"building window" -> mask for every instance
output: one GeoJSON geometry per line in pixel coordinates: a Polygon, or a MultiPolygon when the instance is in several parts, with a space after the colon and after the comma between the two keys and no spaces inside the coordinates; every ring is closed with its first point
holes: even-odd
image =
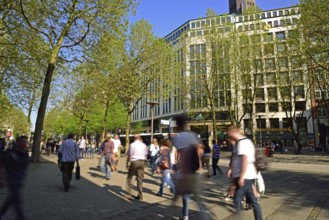
{"type": "Polygon", "coordinates": [[[265,33],[264,40],[266,42],[272,42],[273,40],[273,34],[271,33],[267,33],[266,35],[265,33]]]}
{"type": "Polygon", "coordinates": [[[276,38],[279,40],[285,40],[286,39],[286,35],[285,32],[276,32],[276,38]]]}
{"type": "Polygon", "coordinates": [[[297,98],[305,98],[305,95],[304,86],[294,86],[294,91],[296,99],[297,98]]]}
{"type": "Polygon", "coordinates": [[[288,61],[286,57],[282,57],[278,59],[278,64],[279,68],[288,68],[288,61]]]}
{"type": "Polygon", "coordinates": [[[194,24],[196,24],[196,28],[199,28],[200,26],[200,22],[199,21],[194,24]]]}
{"type": "Polygon", "coordinates": [[[327,109],[325,108],[318,108],[317,111],[317,117],[327,117],[328,115],[327,109]]]}
{"type": "Polygon", "coordinates": [[[271,18],[272,16],[271,17],[271,12],[268,12],[267,14],[267,18],[271,18]]]}
{"type": "Polygon", "coordinates": [[[275,20],[274,23],[274,27],[278,27],[279,25],[278,20],[275,20]]]}
{"type": "Polygon", "coordinates": [[[265,101],[263,100],[265,100],[264,89],[262,88],[258,88],[256,89],[255,90],[255,96],[257,100],[265,101]]]}
{"type": "Polygon", "coordinates": [[[281,43],[277,44],[277,49],[278,53],[284,53],[286,50],[286,45],[284,43],[281,43]]]}
{"type": "MultiPolygon", "coordinates": [[[[281,85],[288,85],[289,83],[289,73],[287,72],[283,72],[279,73],[278,81],[279,80],[281,85]]],[[[287,87],[282,87],[285,88],[287,87]]]]}
{"type": "Polygon", "coordinates": [[[246,129],[247,128],[251,129],[252,127],[251,120],[249,119],[245,119],[243,120],[244,122],[244,128],[246,129]]]}
{"type": "Polygon", "coordinates": [[[295,107],[296,111],[305,111],[306,109],[306,102],[304,101],[299,101],[295,102],[295,107]]]}
{"type": "Polygon", "coordinates": [[[262,13],[261,15],[261,19],[265,19],[265,13],[262,13]]]}
{"type": "Polygon", "coordinates": [[[283,102],[281,103],[282,109],[282,111],[288,112],[292,111],[292,106],[290,102],[283,102]]]}
{"type": "Polygon", "coordinates": [[[283,127],[284,128],[292,128],[293,123],[292,118],[284,118],[282,119],[283,127]]]}
{"type": "Polygon", "coordinates": [[[274,11],[273,13],[273,17],[277,17],[277,11],[274,11]]]}
{"type": "Polygon", "coordinates": [[[264,84],[263,74],[256,74],[254,75],[256,82],[256,86],[263,86],[264,84]]]}
{"type": "Polygon", "coordinates": [[[265,129],[266,127],[266,119],[258,119],[260,118],[256,119],[257,127],[259,129],[265,129]]]}
{"type": "Polygon", "coordinates": [[[283,16],[283,11],[280,10],[279,12],[279,16],[283,16]]]}
{"type": "Polygon", "coordinates": [[[270,103],[268,104],[269,110],[269,112],[278,112],[279,110],[278,103],[270,103]]]}
{"type": "Polygon", "coordinates": [[[273,118],[269,119],[270,124],[270,128],[279,128],[280,126],[279,122],[279,118],[273,118]]]}
{"type": "Polygon", "coordinates": [[[265,59],[265,63],[266,69],[270,70],[275,68],[275,60],[272,58],[268,59],[265,59]]]}
{"type": "Polygon", "coordinates": [[[272,88],[267,88],[268,98],[269,101],[274,101],[278,100],[278,96],[277,89],[276,87],[272,88]]]}
{"type": "Polygon", "coordinates": [[[238,18],[240,23],[241,22],[243,21],[243,17],[241,16],[238,18]]]}
{"type": "Polygon", "coordinates": [[[264,51],[265,55],[274,55],[274,45],[272,44],[265,44],[264,47],[264,51]]]}

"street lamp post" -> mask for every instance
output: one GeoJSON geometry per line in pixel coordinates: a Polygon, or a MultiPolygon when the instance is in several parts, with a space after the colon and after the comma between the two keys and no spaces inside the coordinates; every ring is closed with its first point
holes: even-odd
{"type": "Polygon", "coordinates": [[[260,147],[262,147],[262,137],[261,124],[261,116],[260,115],[258,116],[259,122],[259,130],[260,140],[259,138],[260,142],[260,147]]]}
{"type": "Polygon", "coordinates": [[[154,101],[148,101],[150,102],[146,102],[146,104],[150,105],[151,119],[151,141],[153,140],[154,126],[154,107],[155,105],[159,105],[159,103],[154,101]]]}
{"type": "Polygon", "coordinates": [[[88,129],[88,124],[89,120],[85,120],[86,124],[85,134],[85,138],[87,141],[88,129]]]}

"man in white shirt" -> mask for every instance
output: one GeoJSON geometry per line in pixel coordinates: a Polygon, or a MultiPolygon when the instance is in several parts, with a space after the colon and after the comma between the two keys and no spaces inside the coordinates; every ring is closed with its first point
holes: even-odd
{"type": "Polygon", "coordinates": [[[234,197],[234,202],[237,214],[239,214],[241,210],[241,203],[245,194],[253,208],[254,216],[255,220],[262,220],[262,214],[261,209],[255,196],[253,192],[253,185],[256,178],[257,180],[257,171],[255,165],[255,147],[252,141],[246,137],[240,132],[240,128],[236,126],[232,125],[227,130],[228,136],[236,141],[237,155],[236,155],[241,162],[232,165],[233,181],[236,185],[236,189],[234,197]]]}
{"type": "Polygon", "coordinates": [[[143,188],[144,166],[146,158],[146,156],[148,152],[147,146],[144,144],[140,135],[135,135],[134,137],[134,141],[130,146],[128,152],[127,162],[126,164],[128,171],[127,183],[129,188],[128,188],[130,191],[132,177],[136,175],[137,181],[138,195],[134,198],[138,200],[143,200],[143,196],[142,194],[143,188]]]}
{"type": "Polygon", "coordinates": [[[120,149],[122,145],[121,146],[121,142],[118,135],[114,135],[114,139],[113,137],[112,141],[114,144],[114,150],[113,150],[115,158],[115,169],[117,169],[118,164],[120,157],[120,149]]]}
{"type": "Polygon", "coordinates": [[[85,154],[86,145],[86,141],[84,137],[83,135],[79,141],[79,145],[80,159],[83,159],[85,154]]]}

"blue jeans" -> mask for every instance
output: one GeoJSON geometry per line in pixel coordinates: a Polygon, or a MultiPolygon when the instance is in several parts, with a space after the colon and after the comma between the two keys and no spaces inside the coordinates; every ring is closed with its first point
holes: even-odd
{"type": "Polygon", "coordinates": [[[162,173],[163,174],[161,183],[159,191],[159,194],[163,195],[163,191],[165,183],[167,183],[170,187],[171,192],[175,193],[175,186],[171,177],[171,170],[169,169],[165,169],[167,170],[163,170],[162,173]]]}
{"type": "Polygon", "coordinates": [[[94,154],[94,149],[92,148],[89,149],[90,158],[93,158],[94,154]]]}
{"type": "Polygon", "coordinates": [[[102,172],[105,173],[105,178],[110,179],[111,177],[111,169],[108,163],[109,159],[109,157],[107,156],[102,156],[101,158],[100,167],[102,172]]]}
{"type": "Polygon", "coordinates": [[[153,173],[155,171],[157,167],[156,162],[157,156],[152,156],[151,155],[150,166],[153,173]]]}
{"type": "Polygon", "coordinates": [[[189,212],[189,208],[190,194],[183,194],[182,198],[183,208],[183,216],[188,216],[189,212]]]}
{"type": "Polygon", "coordinates": [[[251,180],[245,179],[244,186],[240,187],[238,181],[239,183],[239,178],[235,178],[234,181],[236,188],[234,199],[234,203],[236,211],[238,214],[240,213],[242,208],[242,204],[241,203],[245,195],[252,206],[253,208],[254,216],[255,220],[262,220],[262,214],[261,209],[257,200],[254,195],[252,186],[254,182],[254,180],[251,180]]]}

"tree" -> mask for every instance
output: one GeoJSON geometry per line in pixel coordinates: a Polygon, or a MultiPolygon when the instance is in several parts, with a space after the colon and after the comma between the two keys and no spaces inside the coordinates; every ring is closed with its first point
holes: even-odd
{"type": "Polygon", "coordinates": [[[113,85],[121,103],[122,103],[125,108],[127,117],[126,132],[126,149],[129,145],[129,139],[131,119],[131,115],[139,102],[147,97],[152,100],[168,96],[168,91],[170,90],[168,81],[173,80],[170,77],[172,73],[173,67],[172,61],[175,57],[172,48],[162,39],[156,38],[153,33],[151,25],[146,20],[141,20],[132,25],[126,43],[126,53],[123,60],[122,66],[112,75],[113,85]]]}
{"type": "Polygon", "coordinates": [[[32,33],[39,35],[46,43],[49,49],[47,51],[47,66],[37,118],[32,151],[32,161],[39,161],[40,149],[40,142],[44,119],[49,95],[54,72],[59,59],[68,62],[76,62],[85,57],[84,49],[88,49],[96,43],[101,32],[108,31],[113,34],[121,31],[121,27],[126,23],[126,16],[132,5],[133,0],[115,0],[111,1],[103,0],[96,1],[60,0],[41,1],[37,0],[27,1],[21,0],[11,2],[11,12],[12,16],[10,22],[19,22],[22,28],[32,33]]]}

